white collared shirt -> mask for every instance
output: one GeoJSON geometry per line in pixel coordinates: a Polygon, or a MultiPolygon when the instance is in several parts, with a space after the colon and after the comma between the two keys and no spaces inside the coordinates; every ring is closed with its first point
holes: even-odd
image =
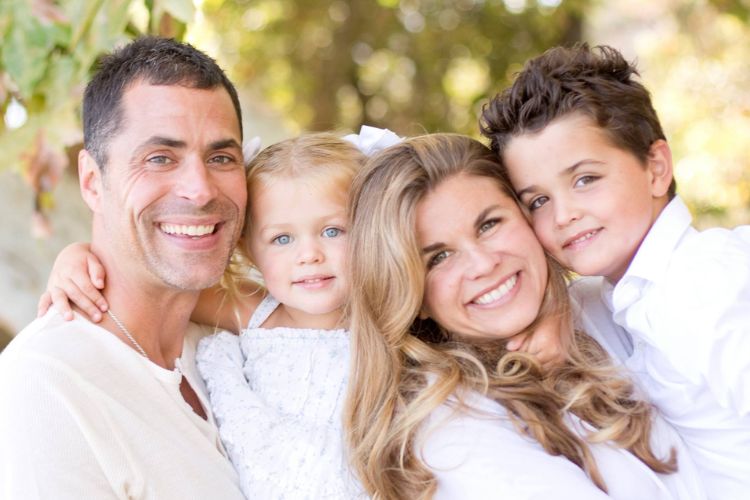
{"type": "Polygon", "coordinates": [[[716,228],[700,232],[691,227],[691,215],[680,198],[675,198],[665,207],[641,245],[625,275],[614,287],[605,283],[602,289],[604,300],[612,312],[614,320],[633,336],[633,354],[626,362],[659,410],[682,436],[701,472],[710,497],[718,499],[745,499],[750,489],[750,226],[742,226],[732,230],[716,228]]]}

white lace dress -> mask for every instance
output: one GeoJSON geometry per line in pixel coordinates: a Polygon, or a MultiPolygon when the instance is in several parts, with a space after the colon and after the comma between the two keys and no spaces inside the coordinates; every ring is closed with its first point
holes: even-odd
{"type": "Polygon", "coordinates": [[[280,328],[260,328],[279,304],[268,295],[258,307],[246,328],[237,336],[223,331],[203,340],[198,349],[197,364],[209,390],[211,404],[223,442],[233,464],[238,471],[243,492],[248,499],[355,499],[367,497],[346,463],[343,441],[342,414],[349,369],[349,332],[345,330],[331,330],[280,328]]]}

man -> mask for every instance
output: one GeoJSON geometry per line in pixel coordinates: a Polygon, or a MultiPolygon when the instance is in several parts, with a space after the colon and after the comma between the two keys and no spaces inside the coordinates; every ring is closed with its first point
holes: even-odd
{"type": "Polygon", "coordinates": [[[66,321],[53,310],[24,329],[0,356],[0,497],[5,498],[141,498],[170,499],[241,498],[235,473],[224,454],[193,358],[200,331],[188,321],[200,291],[218,282],[241,230],[246,203],[240,107],[234,87],[212,59],[188,45],[160,38],[141,38],[105,58],[84,95],[84,149],[78,157],[81,194],[93,213],[92,250],[101,258],[108,279],[104,294],[112,312],[98,326],[77,315],[73,321],[66,321]]]}

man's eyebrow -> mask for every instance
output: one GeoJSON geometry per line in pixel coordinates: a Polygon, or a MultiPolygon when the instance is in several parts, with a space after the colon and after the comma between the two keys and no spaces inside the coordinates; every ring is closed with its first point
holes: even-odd
{"type": "MultiPolygon", "coordinates": [[[[557,176],[569,175],[575,172],[579,168],[584,165],[593,163],[597,164],[601,164],[603,162],[596,160],[586,158],[588,159],[583,159],[568,167],[562,170],[557,176]]],[[[519,199],[520,198],[527,193],[539,190],[537,185],[532,185],[520,190],[516,193],[519,199]]]]}
{"type": "Polygon", "coordinates": [[[151,136],[134,148],[130,159],[131,163],[135,161],[142,151],[153,146],[164,146],[172,148],[186,148],[187,142],[163,136],[151,136]]]}
{"type": "Polygon", "coordinates": [[[157,145],[161,145],[176,148],[183,148],[187,146],[186,142],[184,141],[162,136],[151,136],[142,143],[139,148],[146,146],[157,145]]]}
{"type": "Polygon", "coordinates": [[[209,144],[209,150],[215,150],[229,148],[236,148],[241,149],[240,144],[234,139],[230,138],[228,139],[224,139],[213,142],[209,144]]]}

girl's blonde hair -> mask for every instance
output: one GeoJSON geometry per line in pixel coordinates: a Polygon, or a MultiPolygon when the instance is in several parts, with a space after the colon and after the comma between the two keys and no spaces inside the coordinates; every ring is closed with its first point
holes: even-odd
{"type": "Polygon", "coordinates": [[[222,279],[221,286],[227,290],[227,297],[231,300],[236,300],[239,294],[238,283],[247,280],[254,267],[248,251],[247,239],[253,222],[251,217],[254,193],[277,180],[290,179],[327,188],[327,194],[334,196],[341,196],[342,203],[346,203],[353,178],[367,158],[354,144],[331,132],[305,134],[273,144],[264,149],[248,163],[246,176],[248,199],[244,229],[222,279]]]}
{"type": "MultiPolygon", "coordinates": [[[[656,472],[676,471],[674,452],[666,461],[656,457],[650,447],[651,407],[634,395],[634,386],[609,365],[607,355],[594,340],[577,332],[564,342],[567,354],[564,364],[546,375],[532,356],[506,351],[504,341],[477,341],[453,335],[432,321],[418,319],[423,297],[426,272],[415,233],[415,209],[424,196],[445,180],[460,173],[492,178],[506,195],[518,201],[495,155],[484,145],[468,137],[449,134],[436,134],[413,138],[389,148],[370,160],[354,180],[351,205],[350,254],[352,289],[349,314],[353,336],[351,371],[345,421],[352,462],[367,491],[377,499],[431,498],[437,482],[415,448],[416,432],[432,411],[453,396],[460,398],[462,390],[478,391],[505,407],[519,432],[532,436],[552,455],[562,455],[583,469],[600,489],[607,490],[587,442],[612,441],[631,452],[656,472]],[[595,427],[585,442],[564,423],[564,412],[570,411],[595,427]]],[[[557,263],[548,257],[549,280],[540,313],[529,329],[546,320],[558,321],[567,332],[573,330],[564,272],[557,263]]]]}

